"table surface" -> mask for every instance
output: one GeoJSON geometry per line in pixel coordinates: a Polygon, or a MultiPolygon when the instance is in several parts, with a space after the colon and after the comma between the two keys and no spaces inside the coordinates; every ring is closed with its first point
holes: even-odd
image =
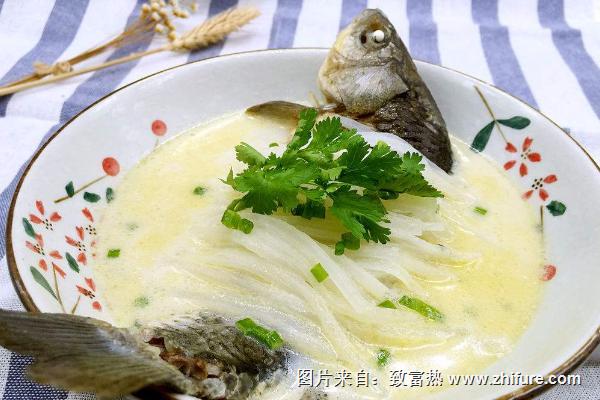
{"type": "MultiPolygon", "coordinates": [[[[492,83],[538,108],[567,130],[598,160],[600,155],[600,0],[274,0],[199,0],[199,10],[181,23],[180,32],[197,24],[207,17],[234,5],[255,5],[263,12],[259,18],[230,37],[222,44],[194,53],[162,53],[110,69],[76,77],[58,84],[31,90],[0,99],[0,235],[0,308],[23,309],[10,283],[6,264],[4,234],[9,203],[22,170],[35,150],[58,128],[84,107],[117,88],[146,75],[179,64],[217,55],[257,49],[300,47],[330,47],[340,29],[365,7],[381,8],[395,25],[414,58],[450,67],[492,83]]],[[[33,62],[38,60],[50,64],[81,52],[122,31],[126,24],[138,16],[142,0],[0,0],[0,85],[31,72],[33,62]]],[[[73,394],[34,384],[25,379],[24,370],[30,360],[0,348],[0,396],[4,399],[92,399],[90,395],[73,394]]],[[[600,355],[597,351],[577,372],[582,377],[580,386],[552,388],[540,397],[544,399],[600,399],[600,355]]],[[[164,39],[155,37],[127,49],[139,51],[159,45],[164,39]]],[[[123,55],[123,49],[98,57],[102,61],[123,55]]]]}

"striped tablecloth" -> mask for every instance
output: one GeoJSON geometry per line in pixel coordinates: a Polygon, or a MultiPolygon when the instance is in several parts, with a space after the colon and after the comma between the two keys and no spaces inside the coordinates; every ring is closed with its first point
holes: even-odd
{"type": "MultiPolygon", "coordinates": [[[[538,108],[564,127],[599,160],[600,153],[600,0],[267,0],[198,0],[199,10],[184,22],[183,30],[229,7],[237,5],[255,5],[263,12],[257,20],[219,45],[191,54],[162,54],[0,99],[0,308],[18,309],[22,307],[11,285],[6,266],[4,233],[9,203],[20,175],[32,154],[54,131],[91,102],[121,86],[153,72],[175,65],[216,55],[256,49],[318,46],[329,47],[340,29],[365,7],[379,7],[390,17],[415,58],[454,68],[493,83],[538,108]]],[[[117,33],[138,16],[142,1],[129,0],[0,0],[0,83],[4,84],[31,71],[33,61],[39,60],[49,64],[74,55],[117,33]]],[[[92,396],[73,394],[33,384],[24,377],[24,369],[30,360],[0,348],[0,395],[4,400],[23,399],[84,399],[92,396]]],[[[582,386],[553,388],[540,397],[546,399],[600,399],[600,358],[597,354],[576,372],[582,375],[582,386]]],[[[160,37],[99,57],[112,60],[132,50],[139,51],[159,45],[160,37]]]]}

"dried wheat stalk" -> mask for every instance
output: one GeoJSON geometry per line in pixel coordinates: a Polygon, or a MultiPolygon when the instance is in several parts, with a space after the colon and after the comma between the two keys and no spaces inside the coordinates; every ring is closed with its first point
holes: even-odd
{"type": "MultiPolygon", "coordinates": [[[[146,39],[153,32],[163,33],[168,37],[174,29],[170,16],[171,12],[176,18],[185,18],[188,16],[187,11],[183,14],[178,3],[174,3],[175,7],[171,4],[167,5],[163,0],[149,0],[149,2],[141,7],[141,12],[139,18],[131,24],[125,28],[125,30],[117,36],[102,44],[87,50],[69,59],[60,61],[51,65],[38,61],[34,62],[33,67],[34,72],[17,80],[5,85],[0,88],[3,88],[33,81],[39,80],[49,75],[58,75],[70,72],[76,64],[91,58],[106,51],[117,48],[146,39]]],[[[191,10],[196,6],[190,6],[191,10]]]]}
{"type": "MultiPolygon", "coordinates": [[[[255,7],[241,7],[229,9],[205,21],[196,27],[178,37],[165,7],[159,8],[166,3],[162,0],[151,0],[149,4],[145,4],[142,8],[140,19],[127,28],[124,32],[109,42],[80,54],[68,60],[62,61],[50,66],[42,63],[33,64],[36,72],[0,88],[0,96],[43,85],[112,66],[129,62],[153,54],[165,51],[192,51],[206,47],[221,41],[229,34],[238,30],[260,14],[255,7]],[[118,47],[143,39],[153,32],[164,33],[168,38],[170,42],[160,47],[141,52],[130,54],[121,58],[76,70],[71,69],[73,65],[101,53],[109,48],[118,47]]],[[[187,17],[187,12],[182,10],[176,0],[169,0],[174,15],[181,18],[187,17]]]]}
{"type": "Polygon", "coordinates": [[[221,41],[230,33],[238,30],[243,26],[260,15],[259,11],[255,8],[251,7],[240,7],[226,10],[192,29],[171,43],[173,50],[186,50],[191,51],[212,45],[221,41]]]}

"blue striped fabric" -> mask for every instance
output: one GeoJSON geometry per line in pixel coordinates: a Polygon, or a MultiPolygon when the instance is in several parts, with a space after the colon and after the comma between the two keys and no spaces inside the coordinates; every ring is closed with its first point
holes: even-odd
{"type": "Polygon", "coordinates": [[[7,381],[11,383],[6,386],[3,396],[3,400],[20,400],[24,399],[37,400],[42,400],[49,399],[56,400],[67,399],[68,392],[44,385],[40,385],[27,379],[25,375],[25,371],[27,367],[32,361],[32,357],[12,354],[10,360],[10,364],[7,376],[7,381]]]}
{"type": "Polygon", "coordinates": [[[586,50],[583,43],[580,30],[573,29],[566,23],[564,12],[564,0],[548,0],[543,2],[538,2],[538,11],[541,24],[552,31],[552,38],[555,45],[564,60],[578,80],[582,90],[588,99],[597,116],[600,117],[600,70],[586,50]]]}
{"type": "Polygon", "coordinates": [[[438,47],[437,32],[437,28],[432,15],[432,0],[407,0],[407,12],[409,23],[409,48],[411,53],[415,58],[437,64],[440,64],[440,56],[438,47]]]}
{"type": "Polygon", "coordinates": [[[367,7],[367,0],[343,0],[342,5],[341,16],[339,26],[340,30],[347,26],[358,13],[367,7]]]}
{"type": "Polygon", "coordinates": [[[291,0],[277,0],[277,6],[272,20],[268,46],[270,48],[285,48],[293,46],[294,39],[298,18],[301,8],[302,2],[291,0]]]}
{"type": "MultiPolygon", "coordinates": [[[[37,45],[20,59],[0,81],[0,85],[10,82],[30,72],[32,63],[37,60],[45,59],[47,63],[54,63],[72,41],[76,34],[81,20],[88,4],[88,0],[80,1],[74,3],[69,0],[57,0],[51,13],[46,23],[42,36],[37,45]]],[[[6,108],[11,96],[5,96],[0,99],[0,118],[6,114],[6,108]]]]}
{"type": "Polygon", "coordinates": [[[481,0],[472,2],[472,11],[474,20],[479,26],[481,41],[490,71],[497,86],[521,98],[537,108],[537,104],[529,87],[526,81],[518,61],[511,46],[508,28],[500,24],[498,18],[498,0],[481,0]]]}
{"type": "MultiPolygon", "coordinates": [[[[595,0],[540,0],[535,4],[519,0],[472,0],[468,14],[443,15],[445,24],[455,22],[454,32],[461,32],[461,23],[469,26],[463,33],[472,35],[470,43],[480,43],[481,49],[465,55],[461,65],[456,65],[456,57],[452,67],[467,70],[476,76],[473,65],[480,65],[488,69],[478,71],[483,76],[491,75],[493,83],[533,105],[543,104],[554,109],[570,108],[568,96],[581,97],[589,109],[572,109],[572,117],[558,121],[561,125],[570,127],[572,132],[596,156],[600,155],[600,70],[599,22],[592,18],[600,14],[600,8],[595,0]],[[551,81],[545,87],[526,79],[537,72],[530,69],[531,60],[520,59],[523,44],[532,36],[544,38],[535,43],[549,57],[556,53],[556,58],[548,61],[544,67],[556,72],[556,80],[572,80],[577,83],[571,89],[572,93],[554,93],[551,81]],[[513,7],[523,11],[509,19],[502,11],[513,7]],[[474,63],[472,57],[482,58],[474,63]]],[[[415,58],[444,65],[448,49],[441,47],[438,27],[441,9],[447,13],[449,4],[462,5],[462,0],[328,0],[328,10],[338,9],[336,13],[321,20],[330,22],[319,29],[299,29],[303,7],[309,3],[313,6],[322,0],[212,0],[203,5],[198,20],[218,13],[234,5],[254,5],[269,11],[262,23],[269,23],[268,29],[260,29],[262,47],[272,48],[292,47],[300,32],[318,37],[324,32],[334,32],[346,26],[358,12],[368,6],[379,6],[396,23],[399,32],[406,32],[404,39],[415,58]]],[[[25,122],[36,119],[21,108],[13,114],[10,96],[0,100],[0,158],[4,149],[16,154],[17,162],[0,170],[0,272],[6,274],[4,234],[9,204],[20,176],[37,144],[42,145],[55,130],[83,108],[98,98],[150,71],[133,62],[88,75],[69,95],[52,100],[60,111],[55,120],[46,121],[45,129],[33,137],[31,149],[23,150],[13,145],[12,135],[32,135],[25,122]]],[[[34,61],[55,62],[80,34],[80,24],[91,3],[86,0],[55,0],[49,11],[33,22],[39,24],[39,38],[30,45],[23,45],[21,54],[16,42],[24,39],[18,32],[7,28],[15,43],[8,54],[17,54],[1,71],[7,71],[0,80],[0,85],[29,72],[34,61]]],[[[3,400],[26,399],[77,399],[75,395],[29,382],[24,375],[25,366],[31,361],[25,357],[11,355],[6,369],[0,368],[0,395],[3,400]]],[[[19,18],[19,0],[0,0],[0,31],[12,21],[19,18]]],[[[597,391],[568,394],[555,389],[545,395],[547,399],[596,398],[597,391]]],[[[220,44],[188,55],[187,62],[221,54],[227,46],[220,44]]],[[[156,71],[178,63],[182,60],[170,54],[148,60],[156,71]]],[[[152,45],[149,41],[116,50],[108,59],[117,58],[131,51],[141,51],[152,45]]],[[[2,52],[13,43],[0,37],[0,68],[6,59],[2,52]]],[[[138,16],[142,0],[138,0],[135,6],[123,24],[133,21],[138,16]]],[[[19,103],[29,102],[31,109],[45,106],[23,93],[19,103]]],[[[123,0],[91,0],[106,2],[106,7],[123,7],[123,0]]],[[[7,299],[14,298],[15,293],[0,293],[0,305],[7,299]]],[[[115,33],[98,31],[98,41],[115,33]]],[[[234,37],[239,43],[252,29],[234,37]]],[[[597,367],[590,373],[599,376],[597,367]]],[[[535,55],[536,47],[529,50],[535,55]]],[[[597,379],[592,385],[600,385],[597,379]]]]}
{"type": "MultiPolygon", "coordinates": [[[[76,91],[64,102],[61,111],[59,125],[63,124],[84,108],[97,99],[111,92],[116,89],[126,76],[136,65],[137,61],[120,65],[110,70],[100,70],[93,73],[87,80],[77,87],[76,91]]],[[[107,61],[119,58],[132,52],[139,52],[147,49],[151,41],[151,37],[140,43],[131,44],[118,49],[109,57],[107,61]]],[[[128,24],[136,20],[139,16],[140,8],[144,1],[138,0],[136,6],[128,19],[128,24]]]]}

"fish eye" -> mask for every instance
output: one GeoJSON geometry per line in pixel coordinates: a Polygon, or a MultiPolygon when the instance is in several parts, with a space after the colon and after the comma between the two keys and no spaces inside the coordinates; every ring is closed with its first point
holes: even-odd
{"type": "Polygon", "coordinates": [[[364,31],[360,34],[359,38],[362,45],[368,46],[369,44],[377,46],[385,42],[386,38],[386,33],[381,29],[376,29],[374,30],[364,31]]]}
{"type": "Polygon", "coordinates": [[[375,43],[380,43],[384,41],[385,37],[385,33],[381,30],[375,30],[372,34],[373,39],[375,43]]]}

